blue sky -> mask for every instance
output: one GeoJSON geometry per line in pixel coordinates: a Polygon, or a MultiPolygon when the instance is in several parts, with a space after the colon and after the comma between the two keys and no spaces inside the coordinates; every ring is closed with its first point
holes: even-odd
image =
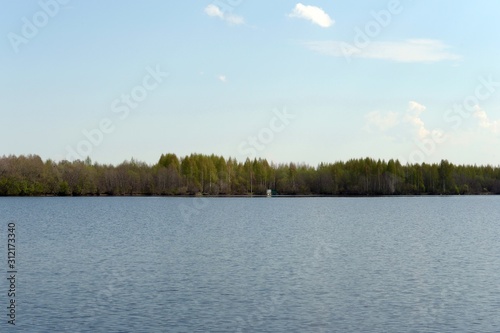
{"type": "Polygon", "coordinates": [[[499,2],[482,0],[476,2],[395,0],[387,1],[281,1],[273,2],[237,0],[195,1],[116,1],[27,0],[23,1],[4,1],[0,15],[1,107],[0,154],[35,154],[57,160],[91,157],[94,161],[117,164],[131,157],[154,164],[162,153],[172,152],[182,156],[194,152],[235,157],[240,160],[259,156],[277,162],[305,162],[311,164],[363,157],[388,159],[397,158],[404,162],[435,162],[445,158],[455,163],[500,164],[500,77],[499,2]]]}

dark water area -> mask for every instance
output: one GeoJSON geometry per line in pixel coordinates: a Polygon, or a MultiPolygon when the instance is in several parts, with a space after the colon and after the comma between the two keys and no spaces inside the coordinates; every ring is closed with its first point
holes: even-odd
{"type": "Polygon", "coordinates": [[[164,198],[158,197],[54,198],[0,198],[0,247],[2,251],[0,293],[0,332],[500,332],[500,196],[457,196],[450,197],[314,198],[164,198]],[[7,235],[9,223],[16,223],[16,326],[8,325],[7,235]]]}

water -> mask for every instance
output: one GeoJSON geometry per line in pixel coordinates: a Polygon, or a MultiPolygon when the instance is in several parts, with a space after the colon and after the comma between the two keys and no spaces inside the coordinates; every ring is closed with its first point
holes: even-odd
{"type": "Polygon", "coordinates": [[[500,197],[487,196],[457,197],[317,198],[156,198],[152,197],[116,198],[0,198],[0,206],[2,259],[0,269],[6,275],[6,235],[8,222],[16,222],[17,267],[16,329],[7,324],[7,280],[3,278],[0,284],[1,331],[34,332],[500,332],[500,197]]]}

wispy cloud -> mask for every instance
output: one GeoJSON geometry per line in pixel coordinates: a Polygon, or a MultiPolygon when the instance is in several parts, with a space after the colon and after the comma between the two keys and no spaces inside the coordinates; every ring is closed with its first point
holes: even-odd
{"type": "Polygon", "coordinates": [[[224,83],[228,82],[227,81],[227,77],[224,75],[219,75],[217,78],[218,80],[224,83]]]}
{"type": "Polygon", "coordinates": [[[382,132],[394,127],[400,122],[400,116],[398,113],[394,112],[383,113],[379,111],[373,111],[369,113],[365,116],[366,125],[364,129],[371,130],[374,126],[378,130],[382,132]]]}
{"type": "Polygon", "coordinates": [[[351,57],[386,60],[398,62],[411,63],[433,63],[443,61],[456,61],[461,59],[461,56],[450,51],[450,46],[439,40],[427,39],[411,39],[400,42],[373,41],[361,49],[344,41],[317,41],[305,42],[304,45],[311,50],[323,54],[335,57],[351,57]]]}
{"type": "Polygon", "coordinates": [[[216,17],[230,24],[235,25],[240,25],[245,23],[244,19],[243,17],[228,13],[224,13],[217,5],[211,4],[205,8],[205,12],[208,16],[212,17],[216,17]]]}
{"type": "Polygon", "coordinates": [[[299,18],[308,20],[324,28],[328,28],[334,24],[334,20],[332,20],[328,14],[321,8],[315,6],[305,5],[301,4],[303,3],[298,3],[289,15],[289,17],[295,18],[299,18]]]}

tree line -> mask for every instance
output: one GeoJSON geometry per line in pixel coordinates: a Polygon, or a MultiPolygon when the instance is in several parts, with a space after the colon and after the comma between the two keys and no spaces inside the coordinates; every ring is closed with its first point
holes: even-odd
{"type": "Polygon", "coordinates": [[[116,165],[94,163],[88,158],[84,161],[44,161],[37,155],[6,156],[0,157],[0,196],[41,196],[46,195],[67,196],[120,195],[265,195],[268,188],[278,195],[379,195],[500,194],[500,167],[468,165],[455,165],[445,160],[432,164],[423,163],[402,165],[398,160],[353,159],[331,163],[322,163],[315,167],[305,164],[287,163],[275,164],[263,159],[247,159],[243,162],[236,159],[213,155],[193,154],[179,158],[174,153],[161,154],[157,164],[151,165],[132,159],[116,165]]]}

